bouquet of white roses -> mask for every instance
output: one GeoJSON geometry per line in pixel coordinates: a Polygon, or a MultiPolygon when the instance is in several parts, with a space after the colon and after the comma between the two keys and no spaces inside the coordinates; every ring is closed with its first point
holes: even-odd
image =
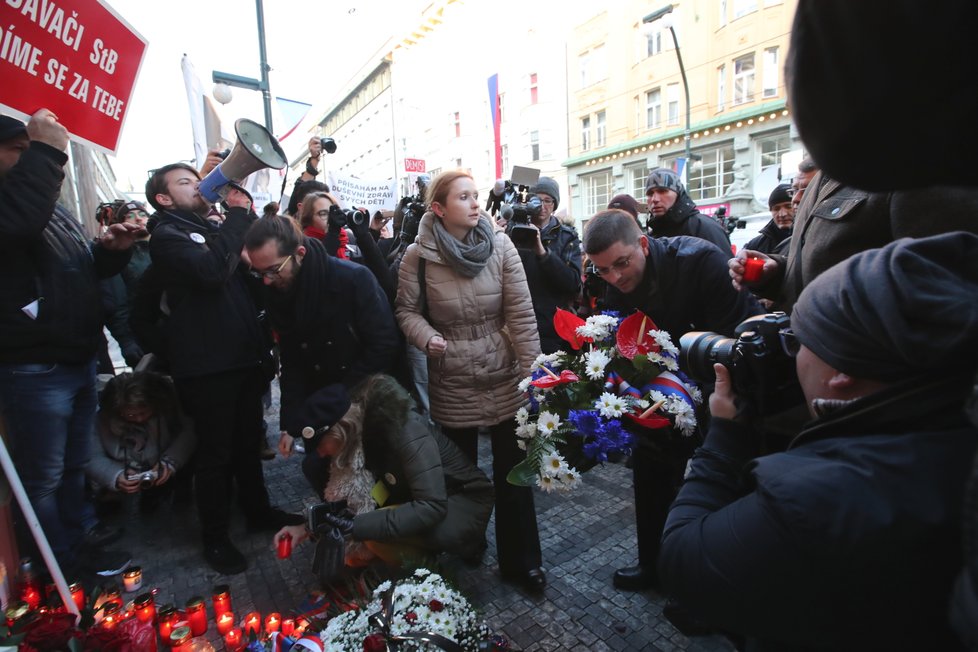
{"type": "Polygon", "coordinates": [[[516,414],[518,443],[527,453],[527,458],[509,473],[508,481],[521,486],[535,484],[546,491],[564,491],[572,489],[580,483],[581,474],[614,453],[629,454],[634,443],[634,431],[663,430],[663,437],[692,435],[696,428],[695,407],[703,400],[699,390],[678,370],[678,350],[667,333],[658,329],[647,315],[637,312],[622,320],[617,313],[609,312],[583,319],[558,308],[554,321],[556,331],[569,345],[570,351],[538,356],[532,368],[532,375],[521,382],[521,389],[529,394],[529,403],[516,414]]]}
{"type": "Polygon", "coordinates": [[[393,583],[387,580],[374,589],[372,601],[364,608],[346,612],[331,619],[320,635],[326,652],[367,652],[388,650],[390,643],[404,651],[452,649],[476,651],[480,643],[488,638],[488,628],[462,594],[448,587],[441,576],[423,568],[417,570],[410,578],[393,583]]]}

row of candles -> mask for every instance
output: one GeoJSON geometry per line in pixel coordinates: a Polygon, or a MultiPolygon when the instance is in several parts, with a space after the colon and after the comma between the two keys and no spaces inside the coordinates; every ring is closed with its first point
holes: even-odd
{"type": "MultiPolygon", "coordinates": [[[[124,607],[118,586],[110,586],[102,592],[95,603],[97,626],[111,630],[119,623],[133,617],[144,623],[155,623],[161,638],[175,652],[190,652],[192,638],[204,635],[208,628],[205,600],[200,597],[190,598],[182,611],[168,604],[157,610],[154,597],[155,591],[139,595],[124,607]]],[[[284,618],[277,612],[267,614],[263,620],[259,612],[248,612],[238,625],[232,610],[230,590],[226,584],[214,588],[212,600],[216,630],[223,637],[227,651],[235,652],[244,649],[253,633],[260,638],[279,632],[284,636],[301,636],[310,623],[304,618],[284,618]]],[[[39,608],[42,596],[38,586],[25,587],[21,594],[23,608],[17,612],[21,615],[39,608]]],[[[123,577],[126,591],[131,592],[142,588],[141,569],[131,568],[123,577]]],[[[69,588],[72,599],[80,611],[86,607],[86,597],[82,584],[71,584],[69,588]]]]}

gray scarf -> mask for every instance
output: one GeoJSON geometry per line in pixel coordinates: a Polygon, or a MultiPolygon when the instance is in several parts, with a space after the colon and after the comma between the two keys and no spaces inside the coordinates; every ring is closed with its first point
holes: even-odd
{"type": "Polygon", "coordinates": [[[489,221],[482,215],[477,225],[468,233],[463,241],[459,241],[446,230],[441,219],[436,217],[433,221],[433,230],[436,247],[442,258],[458,273],[468,278],[474,278],[483,270],[494,251],[494,230],[489,221]]]}

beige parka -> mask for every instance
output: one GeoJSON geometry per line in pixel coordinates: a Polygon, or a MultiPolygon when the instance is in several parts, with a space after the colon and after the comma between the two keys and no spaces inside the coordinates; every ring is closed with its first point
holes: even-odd
{"type": "Polygon", "coordinates": [[[516,248],[504,233],[496,231],[494,251],[485,268],[475,278],[467,278],[457,273],[440,255],[435,244],[433,229],[434,214],[429,211],[421,220],[417,239],[407,250],[400,267],[396,305],[397,320],[409,343],[424,351],[431,336],[440,335],[449,343],[443,357],[428,358],[431,417],[441,425],[453,428],[493,425],[513,417],[524,401],[518,382],[530,374],[530,366],[541,351],[533,307],[522,263],[516,248]],[[427,261],[425,269],[428,319],[423,316],[419,290],[418,263],[420,256],[427,261]]]}

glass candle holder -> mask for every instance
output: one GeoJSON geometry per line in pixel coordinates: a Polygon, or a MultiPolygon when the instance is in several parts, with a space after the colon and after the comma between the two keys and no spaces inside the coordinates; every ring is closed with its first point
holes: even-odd
{"type": "Polygon", "coordinates": [[[215,617],[216,627],[219,634],[224,635],[231,631],[234,625],[234,617],[233,612],[227,611],[220,614],[215,617]]]}
{"type": "Polygon", "coordinates": [[[86,598],[83,585],[80,583],[74,583],[69,586],[69,590],[73,601],[80,612],[85,607],[86,598]]]}
{"type": "Polygon", "coordinates": [[[265,619],[265,633],[270,634],[279,630],[281,622],[281,614],[274,612],[267,615],[265,619]]]}
{"type": "Polygon", "coordinates": [[[155,603],[152,595],[148,593],[138,596],[133,602],[136,618],[141,622],[148,623],[153,621],[156,615],[155,603]]]}
{"type": "Polygon", "coordinates": [[[245,617],[243,623],[243,633],[245,637],[250,637],[250,634],[253,632],[257,635],[261,633],[261,618],[259,612],[250,612],[245,617]]]}
{"type": "Polygon", "coordinates": [[[129,568],[123,575],[123,584],[126,592],[135,592],[142,588],[142,572],[141,567],[135,566],[129,568]]]}
{"type": "Polygon", "coordinates": [[[186,604],[185,611],[187,620],[193,636],[200,636],[206,633],[207,629],[207,618],[205,606],[203,598],[199,597],[192,597],[186,604]]]}
{"type": "Polygon", "coordinates": [[[223,613],[232,611],[232,607],[230,589],[228,585],[216,585],[213,590],[212,600],[215,618],[223,613]]]}

